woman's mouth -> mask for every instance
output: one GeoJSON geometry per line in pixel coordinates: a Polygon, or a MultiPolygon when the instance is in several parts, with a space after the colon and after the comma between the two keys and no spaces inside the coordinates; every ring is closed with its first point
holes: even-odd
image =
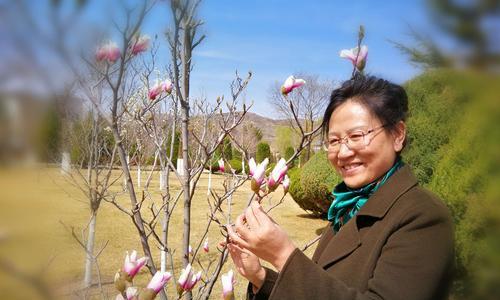
{"type": "Polygon", "coordinates": [[[362,163],[350,163],[352,164],[347,164],[342,166],[341,168],[343,172],[343,173],[350,174],[356,172],[362,165],[362,163]]]}

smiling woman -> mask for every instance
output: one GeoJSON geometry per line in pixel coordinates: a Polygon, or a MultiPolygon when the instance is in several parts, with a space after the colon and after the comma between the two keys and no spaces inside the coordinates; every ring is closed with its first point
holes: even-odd
{"type": "Polygon", "coordinates": [[[311,260],[295,247],[284,231],[262,209],[259,204],[253,203],[236,221],[235,229],[228,231],[232,242],[228,247],[239,272],[250,281],[248,296],[252,299],[446,299],[451,281],[453,258],[453,234],[451,217],[445,205],[428,191],[420,187],[409,166],[402,161],[400,154],[405,145],[406,135],[407,96],[403,88],[380,78],[357,75],[333,92],[323,120],[323,130],[328,158],[344,181],[333,189],[334,200],[328,212],[329,225],[325,228],[317,248],[311,260]],[[260,258],[274,265],[275,270],[260,266],[260,258]]]}

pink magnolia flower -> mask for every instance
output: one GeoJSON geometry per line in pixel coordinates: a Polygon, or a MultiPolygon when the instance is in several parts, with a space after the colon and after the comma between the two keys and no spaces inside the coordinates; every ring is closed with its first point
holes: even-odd
{"type": "Polygon", "coordinates": [[[248,163],[249,167],[249,172],[250,176],[254,176],[253,175],[257,166],[255,161],[253,157],[251,158],[250,159],[248,163]]]}
{"type": "Polygon", "coordinates": [[[136,55],[147,50],[149,46],[150,41],[150,37],[146,35],[144,35],[137,38],[137,39],[131,47],[130,47],[132,55],[136,55]]]}
{"type": "Polygon", "coordinates": [[[147,289],[152,289],[156,294],[160,292],[163,288],[166,283],[171,279],[172,275],[168,272],[157,271],[147,286],[147,289]]]}
{"type": "Polygon", "coordinates": [[[284,193],[285,195],[288,192],[290,184],[290,180],[288,176],[289,175],[285,175],[283,180],[282,182],[284,193]]]}
{"type": "Polygon", "coordinates": [[[285,96],[289,93],[296,88],[301,87],[306,82],[302,79],[297,79],[293,76],[289,76],[286,80],[281,88],[281,93],[285,96]]]}
{"type": "Polygon", "coordinates": [[[231,269],[228,273],[221,275],[222,286],[223,292],[223,299],[226,300],[234,300],[234,285],[235,281],[234,278],[234,274],[232,270],[231,269]]]}
{"type": "Polygon", "coordinates": [[[108,61],[112,62],[113,63],[120,58],[121,55],[120,50],[115,43],[111,43],[108,47],[108,58],[107,56],[108,61]]]}
{"type": "Polygon", "coordinates": [[[103,46],[100,47],[96,52],[96,60],[99,61],[106,60],[110,63],[113,63],[120,58],[121,54],[120,50],[116,44],[117,43],[111,42],[109,42],[103,46]]]}
{"type": "Polygon", "coordinates": [[[187,286],[187,290],[191,290],[196,284],[196,283],[200,281],[202,273],[200,270],[196,275],[193,275],[189,285],[187,286]]]}
{"type": "Polygon", "coordinates": [[[267,158],[259,164],[257,166],[254,161],[252,157],[250,161],[249,160],[250,173],[252,177],[251,182],[251,188],[254,192],[258,194],[263,183],[265,179],[265,171],[269,162],[269,159],[267,158]]]}
{"type": "MultiPolygon", "coordinates": [[[[138,289],[135,287],[128,287],[126,290],[126,300],[132,300],[137,299],[138,295],[138,289]]],[[[115,299],[116,300],[125,300],[121,294],[118,294],[115,299]]]]}
{"type": "Polygon", "coordinates": [[[171,93],[173,89],[173,84],[171,80],[167,79],[161,84],[161,89],[162,91],[168,93],[166,94],[171,94],[171,93]]]}
{"type": "Polygon", "coordinates": [[[150,100],[154,100],[160,95],[162,91],[162,87],[161,84],[157,83],[149,90],[148,95],[148,96],[150,100]]]}
{"type": "Polygon", "coordinates": [[[286,162],[283,158],[281,158],[274,168],[270,175],[267,183],[269,191],[274,191],[278,186],[284,177],[288,169],[286,162]]]}
{"type": "Polygon", "coordinates": [[[160,83],[157,82],[148,92],[148,96],[150,100],[154,100],[164,92],[170,95],[173,89],[173,84],[170,79],[166,79],[166,80],[160,83]]]}
{"type": "Polygon", "coordinates": [[[207,254],[209,251],[209,246],[208,239],[207,237],[203,245],[203,249],[207,254]]]}
{"type": "Polygon", "coordinates": [[[201,278],[201,271],[196,274],[193,272],[191,264],[188,264],[186,268],[182,270],[181,274],[178,280],[178,284],[177,289],[180,296],[184,291],[190,291],[201,278]]]}
{"type": "Polygon", "coordinates": [[[97,49],[96,54],[96,59],[97,61],[101,61],[107,58],[107,49],[105,47],[101,47],[97,49]]]}
{"type": "Polygon", "coordinates": [[[363,70],[366,64],[366,61],[368,53],[368,48],[366,45],[362,45],[360,50],[359,51],[359,47],[357,47],[350,49],[345,49],[340,51],[340,57],[343,58],[349,59],[352,63],[359,71],[363,70]]]}
{"type": "Polygon", "coordinates": [[[123,271],[129,275],[132,278],[138,273],[141,267],[145,265],[148,259],[147,257],[142,257],[138,259],[137,258],[137,253],[134,249],[130,255],[129,256],[128,251],[125,260],[123,268],[123,271]]]}
{"type": "Polygon", "coordinates": [[[225,172],[224,161],[222,158],[218,160],[218,163],[220,172],[224,173],[225,172]]]}

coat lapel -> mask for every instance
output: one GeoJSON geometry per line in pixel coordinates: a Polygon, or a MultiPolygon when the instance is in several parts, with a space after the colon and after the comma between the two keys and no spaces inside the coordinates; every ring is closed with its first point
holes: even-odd
{"type": "Polygon", "coordinates": [[[405,165],[389,178],[385,184],[380,187],[380,189],[375,192],[357,214],[358,217],[363,216],[369,216],[382,219],[400,196],[418,183],[409,166],[405,165]]]}
{"type": "Polygon", "coordinates": [[[373,194],[367,202],[353,218],[342,227],[338,233],[334,234],[330,223],[323,233],[323,237],[320,242],[313,256],[313,261],[315,261],[324,268],[329,265],[347,256],[362,244],[357,225],[357,217],[370,216],[382,219],[398,198],[409,189],[417,184],[417,180],[412,173],[410,167],[405,165],[392,176],[378,191],[373,194]]]}
{"type": "Polygon", "coordinates": [[[356,216],[348,222],[334,235],[332,227],[329,228],[330,233],[331,237],[324,247],[323,251],[320,253],[318,253],[318,264],[324,267],[337,261],[348,255],[361,245],[358,230],[356,224],[356,216]]]}

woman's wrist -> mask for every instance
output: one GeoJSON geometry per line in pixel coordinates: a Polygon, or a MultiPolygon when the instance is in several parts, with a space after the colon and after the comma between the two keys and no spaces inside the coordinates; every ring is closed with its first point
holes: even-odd
{"type": "Polygon", "coordinates": [[[251,277],[253,278],[249,278],[249,280],[252,284],[252,288],[254,293],[256,293],[260,288],[264,282],[265,281],[266,271],[262,266],[259,271],[254,274],[256,275],[251,277]]]}
{"type": "Polygon", "coordinates": [[[291,243],[282,251],[280,251],[274,262],[271,262],[278,272],[281,272],[283,268],[291,254],[295,251],[296,247],[291,243]]]}

